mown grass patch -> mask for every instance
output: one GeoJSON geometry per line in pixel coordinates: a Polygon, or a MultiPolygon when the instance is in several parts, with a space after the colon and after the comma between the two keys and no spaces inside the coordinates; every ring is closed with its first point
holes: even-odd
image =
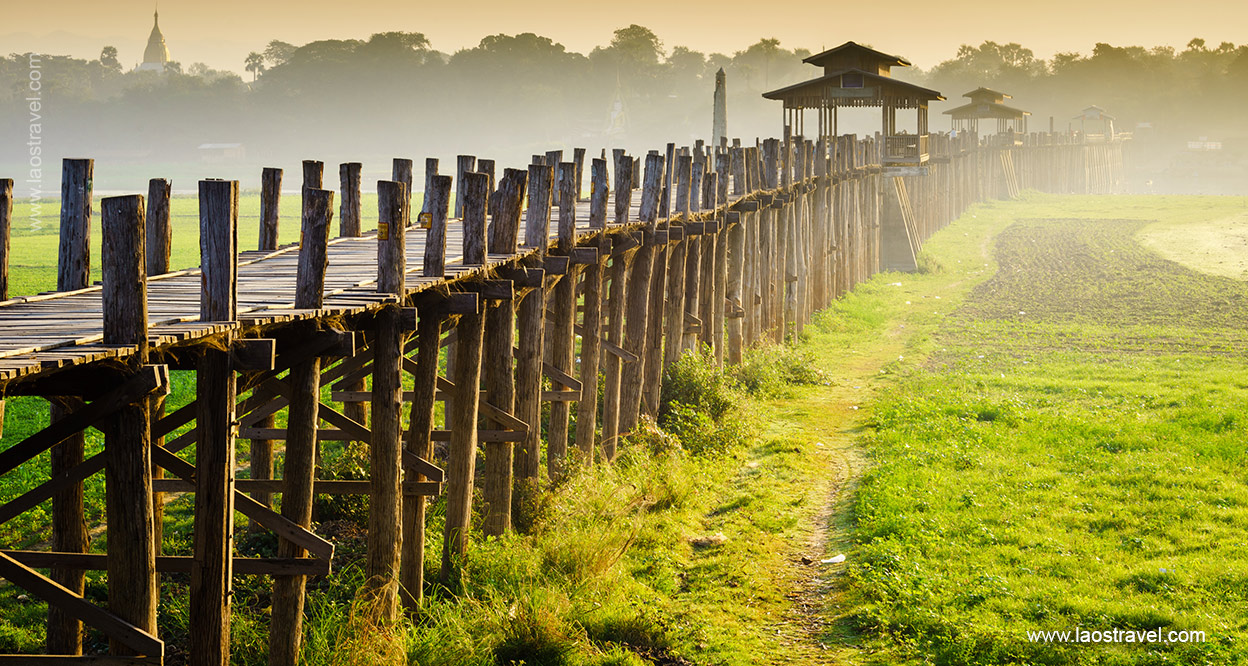
{"type": "MultiPolygon", "coordinates": [[[[1248,479],[1244,475],[1247,395],[1244,323],[1248,284],[1200,273],[1152,254],[1134,239],[1143,223],[1119,220],[1125,213],[1149,220],[1171,214],[1169,199],[1151,211],[1143,198],[1106,198],[1070,219],[1026,220],[999,234],[993,251],[1000,270],[980,284],[933,338],[933,353],[920,367],[898,368],[898,378],[872,408],[873,432],[865,439],[875,465],[862,483],[855,512],[857,546],[845,619],[883,651],[876,661],[951,664],[1243,664],[1248,623],[1241,592],[1231,590],[1248,577],[1248,479]],[[1026,631],[1075,629],[1204,630],[1209,641],[1199,644],[1092,645],[1032,643],[1026,631]]],[[[1194,198],[1178,219],[1193,219],[1193,210],[1219,215],[1230,202],[1194,198]]],[[[1077,211],[1077,201],[1056,201],[1053,211],[1077,211]]],[[[1031,217],[1037,206],[1017,204],[1017,218],[1031,217]]]]}

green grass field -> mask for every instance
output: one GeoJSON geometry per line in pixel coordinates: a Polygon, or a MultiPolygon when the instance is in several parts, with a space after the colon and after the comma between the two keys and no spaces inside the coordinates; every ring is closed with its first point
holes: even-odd
{"type": "MultiPolygon", "coordinates": [[[[1242,199],[1032,197],[1020,203],[985,206],[944,234],[994,235],[985,248],[995,273],[945,314],[922,355],[895,368],[898,377],[871,409],[872,433],[863,441],[875,465],[864,478],[855,509],[855,560],[840,621],[864,633],[870,645],[884,650],[880,663],[995,664],[1243,664],[1248,623],[1244,602],[1248,569],[1248,477],[1244,473],[1248,404],[1248,284],[1225,276],[1224,267],[1188,252],[1185,266],[1161,257],[1140,243],[1160,226],[1169,234],[1242,215],[1242,199]],[[1030,642],[1027,631],[1089,629],[1206,631],[1202,644],[1089,645],[1030,642]]],[[[948,252],[942,236],[928,248],[952,272],[982,259],[974,254],[948,252]]]]}

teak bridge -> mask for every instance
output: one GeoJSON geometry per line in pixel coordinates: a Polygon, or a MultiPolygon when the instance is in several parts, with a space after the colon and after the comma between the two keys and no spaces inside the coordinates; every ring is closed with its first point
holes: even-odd
{"type": "MultiPolygon", "coordinates": [[[[393,180],[378,182],[378,229],[362,231],[360,163],[340,165],[339,236],[330,239],[336,192],[324,188],[322,163],[303,163],[301,243],[276,246],[281,170],[264,170],[259,250],[239,251],[237,180],[199,182],[201,268],[170,272],[170,188],[166,180],[152,179],[149,193],[100,200],[103,235],[101,284],[90,284],[87,238],[92,221],[92,160],[64,160],[58,292],[0,301],[0,396],[41,396],[51,402],[52,424],[0,452],[0,475],[51,451],[47,480],[0,507],[0,524],[51,500],[51,550],[0,550],[0,576],[48,603],[48,652],[54,656],[0,656],[0,663],[163,664],[165,651],[156,622],[160,573],[190,574],[190,664],[228,664],[231,591],[234,576],[273,576],[270,664],[293,665],[299,652],[306,577],[330,574],[333,545],[312,531],[312,506],[317,493],[369,496],[367,593],[383,619],[422,603],[427,498],[446,495],[440,582],[454,585],[472,528],[498,535],[510,529],[513,498],[543,476],[558,478],[571,458],[612,460],[621,436],[657,411],[664,368],[689,350],[708,349],[716,362],[740,362],[744,350],[798,333],[814,313],[882,269],[914,270],[921,243],[977,201],[1016,196],[1021,189],[1109,194],[1121,179],[1121,143],[1087,143],[1078,135],[1034,134],[1006,143],[965,134],[924,136],[924,166],[888,167],[885,137],[794,138],[659,150],[636,158],[620,150],[585,163],[585,149],[536,155],[528,169],[505,169],[496,181],[493,161],[460,155],[452,179],[427,160],[423,209],[411,213],[412,161],[395,159],[393,180]],[[370,478],[356,482],[315,478],[320,441],[361,441],[369,446],[370,478]],[[163,493],[194,493],[193,553],[163,554],[160,549],[163,493]],[[107,553],[90,553],[82,481],[102,471],[106,480],[107,553]],[[235,511],[280,537],[276,558],[246,558],[235,555],[235,511]],[[195,401],[166,411],[170,370],[195,370],[195,401]],[[84,570],[108,570],[107,609],[84,600],[84,570]],[[83,622],[109,637],[111,656],[82,657],[83,622]],[[248,478],[237,478],[236,439],[250,440],[248,478]],[[85,429],[104,432],[104,452],[84,457],[85,429]],[[476,486],[481,487],[483,525],[469,525],[476,486]],[[275,469],[274,449],[284,450],[282,469],[275,469]]],[[[13,181],[4,181],[0,197],[5,282],[13,181]]]]}

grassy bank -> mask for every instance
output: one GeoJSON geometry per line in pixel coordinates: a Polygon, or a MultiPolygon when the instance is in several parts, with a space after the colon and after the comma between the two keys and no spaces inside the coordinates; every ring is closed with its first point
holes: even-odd
{"type": "MultiPolygon", "coordinates": [[[[879,663],[996,664],[1243,664],[1248,623],[1243,601],[1248,571],[1248,480],[1243,473],[1245,458],[1248,283],[1198,271],[1199,257],[1187,252],[1189,267],[1160,257],[1139,242],[1156,232],[1233,217],[1243,207],[1239,199],[1045,198],[1001,207],[1014,220],[988,247],[997,272],[948,313],[923,358],[893,368],[898,375],[871,409],[871,432],[863,439],[875,465],[863,481],[855,509],[855,560],[845,606],[832,610],[844,625],[863,632],[879,663]],[[1032,642],[1027,631],[1076,629],[1204,631],[1206,643],[1098,645],[1032,642]]],[[[938,253],[947,268],[970,258],[938,253]]]]}

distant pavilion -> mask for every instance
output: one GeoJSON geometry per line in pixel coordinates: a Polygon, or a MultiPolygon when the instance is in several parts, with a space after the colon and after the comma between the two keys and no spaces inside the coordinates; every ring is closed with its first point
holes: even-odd
{"type": "Polygon", "coordinates": [[[1027,130],[1027,117],[1032,115],[1027,111],[1004,105],[1004,99],[1012,99],[1010,95],[984,87],[980,87],[962,96],[971,99],[968,104],[943,112],[952,116],[953,130],[962,131],[980,132],[979,124],[980,120],[996,120],[996,133],[1001,134],[1006,133],[1025,134],[1027,130]]]}
{"type": "Polygon", "coordinates": [[[784,124],[792,129],[794,135],[804,135],[805,111],[814,109],[818,115],[818,138],[829,140],[837,135],[838,109],[842,107],[881,107],[884,141],[883,160],[884,166],[921,166],[928,161],[928,108],[931,101],[945,99],[939,92],[892,78],[890,69],[895,66],[911,66],[909,62],[900,57],[883,53],[850,41],[837,47],[806,58],[803,62],[824,68],[821,77],[762,94],[766,99],[783,101],[784,124]],[[917,109],[917,131],[912,134],[897,131],[896,109],[917,109]]]}

